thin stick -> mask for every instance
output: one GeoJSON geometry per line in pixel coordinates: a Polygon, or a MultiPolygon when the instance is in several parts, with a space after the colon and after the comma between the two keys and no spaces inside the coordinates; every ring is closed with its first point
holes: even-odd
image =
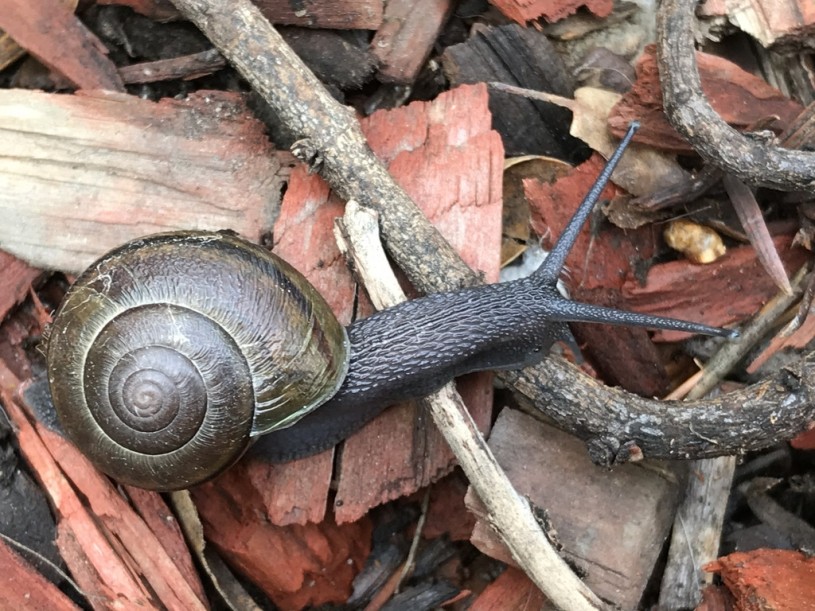
{"type": "MultiPolygon", "coordinates": [[[[506,544],[515,560],[552,603],[564,610],[601,609],[604,605],[573,572],[553,548],[535,519],[526,500],[517,494],[480,433],[452,383],[425,400],[433,418],[488,512],[491,524],[506,544]]],[[[361,209],[356,202],[348,201],[345,214],[339,239],[346,235],[346,247],[341,246],[354,260],[356,272],[362,279],[377,309],[389,308],[406,299],[388,263],[378,235],[377,218],[371,210],[361,209]]]]}

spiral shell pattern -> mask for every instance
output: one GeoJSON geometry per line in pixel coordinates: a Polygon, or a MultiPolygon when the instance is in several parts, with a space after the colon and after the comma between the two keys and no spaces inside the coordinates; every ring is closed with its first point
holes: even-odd
{"type": "Polygon", "coordinates": [[[53,402],[66,433],[100,469],[122,482],[145,488],[164,490],[185,488],[213,477],[238,459],[256,435],[289,426],[330,398],[344,380],[348,362],[348,341],[344,328],[337,322],[323,298],[296,270],[274,255],[229,233],[180,232],[152,236],[126,244],[93,264],[69,290],[54,319],[47,347],[49,381],[53,402]]]}

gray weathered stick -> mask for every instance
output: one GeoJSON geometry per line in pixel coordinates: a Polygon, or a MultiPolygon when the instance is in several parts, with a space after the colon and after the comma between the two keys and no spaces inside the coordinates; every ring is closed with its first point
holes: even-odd
{"type": "MultiPolygon", "coordinates": [[[[532,580],[556,606],[562,609],[603,609],[602,603],[574,573],[552,547],[532,514],[528,502],[517,494],[476,427],[453,384],[449,383],[444,388],[425,400],[433,418],[488,512],[492,525],[506,543],[514,558],[532,580]]],[[[379,240],[377,218],[370,210],[362,208],[354,201],[348,201],[341,231],[336,232],[341,250],[352,255],[356,273],[360,276],[377,310],[391,307],[405,300],[379,240]]]]}

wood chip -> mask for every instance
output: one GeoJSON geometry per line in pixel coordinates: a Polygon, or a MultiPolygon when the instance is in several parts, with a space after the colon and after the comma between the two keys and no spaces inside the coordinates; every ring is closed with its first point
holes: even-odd
{"type": "MultiPolygon", "coordinates": [[[[779,130],[794,120],[803,108],[799,103],[789,99],[762,79],[747,72],[725,59],[697,51],[696,56],[704,94],[717,113],[730,125],[737,128],[745,128],[773,115],[780,119],[771,126],[779,130]]],[[[656,59],[656,45],[648,45],[636,65],[637,79],[632,89],[621,98],[609,117],[608,124],[615,136],[622,137],[632,120],[640,120],[641,127],[635,138],[636,142],[648,145],[660,150],[685,154],[693,152],[689,144],[669,124],[663,110],[663,102],[656,59]]]]}
{"type": "Polygon", "coordinates": [[[409,85],[414,82],[435,44],[441,30],[452,11],[454,3],[450,0],[391,0],[387,3],[383,24],[378,30],[371,43],[372,52],[380,61],[378,76],[380,81],[409,85]]]}
{"type": "MultiPolygon", "coordinates": [[[[515,410],[504,409],[498,418],[489,441],[490,447],[519,493],[546,512],[567,557],[587,573],[585,583],[599,596],[624,609],[636,608],[670,529],[681,488],[667,463],[651,470],[630,464],[610,470],[592,465],[582,442],[515,410]]],[[[482,551],[505,562],[512,563],[508,553],[498,541],[489,523],[489,518],[483,515],[471,491],[467,497],[468,508],[480,516],[471,541],[482,551]]]]}
{"type": "Polygon", "coordinates": [[[0,320],[3,320],[10,310],[16,305],[22,302],[28,295],[33,281],[41,274],[40,270],[32,267],[8,253],[0,251],[0,287],[4,287],[0,294],[0,320]]]}
{"type": "Polygon", "coordinates": [[[268,228],[281,190],[276,175],[278,165],[261,123],[250,114],[241,97],[230,93],[202,92],[183,100],[166,99],[156,103],[125,94],[89,93],[68,96],[21,90],[1,90],[0,95],[0,135],[11,154],[0,159],[0,181],[5,185],[0,196],[0,212],[6,221],[0,227],[0,247],[38,267],[78,273],[105,252],[129,240],[151,233],[176,229],[232,229],[254,241],[268,228]]]}
{"type": "Polygon", "coordinates": [[[613,6],[612,0],[493,0],[491,3],[506,16],[522,25],[529,21],[542,17],[550,22],[558,21],[577,12],[579,8],[585,7],[589,12],[598,17],[606,17],[612,12],[613,6]]]}
{"type": "Polygon", "coordinates": [[[0,608],[7,609],[47,609],[51,611],[66,611],[79,609],[76,605],[52,583],[46,579],[21,557],[14,552],[6,542],[0,539],[0,564],[3,568],[0,572],[0,608]]]}
{"type": "Polygon", "coordinates": [[[761,549],[750,552],[736,552],[706,565],[705,570],[718,573],[731,594],[736,598],[736,608],[745,611],[772,611],[813,609],[812,585],[815,581],[815,558],[798,551],[784,550],[761,549]]]}
{"type": "Polygon", "coordinates": [[[124,86],[115,66],[107,56],[107,50],[103,43],[74,15],[73,8],[69,3],[56,0],[7,0],[0,12],[0,27],[20,45],[54,70],[68,78],[78,87],[84,89],[99,89],[123,92],[124,86]]]}

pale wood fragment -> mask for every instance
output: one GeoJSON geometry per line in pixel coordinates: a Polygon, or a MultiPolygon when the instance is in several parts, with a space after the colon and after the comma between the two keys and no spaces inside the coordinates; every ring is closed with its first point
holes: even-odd
{"type": "Polygon", "coordinates": [[[779,46],[788,49],[799,49],[807,45],[807,41],[815,32],[815,5],[809,0],[722,0],[715,2],[705,2],[698,7],[699,17],[724,17],[731,23],[760,42],[765,47],[779,46]]]}
{"type": "Polygon", "coordinates": [[[129,240],[151,233],[181,229],[233,230],[255,241],[268,229],[279,197],[278,164],[261,123],[252,117],[239,95],[217,92],[200,92],[184,100],[165,99],[158,103],[123,94],[90,93],[68,96],[21,90],[1,90],[0,95],[0,134],[6,153],[0,157],[0,216],[0,247],[38,267],[79,272],[100,255],[129,240]]]}

